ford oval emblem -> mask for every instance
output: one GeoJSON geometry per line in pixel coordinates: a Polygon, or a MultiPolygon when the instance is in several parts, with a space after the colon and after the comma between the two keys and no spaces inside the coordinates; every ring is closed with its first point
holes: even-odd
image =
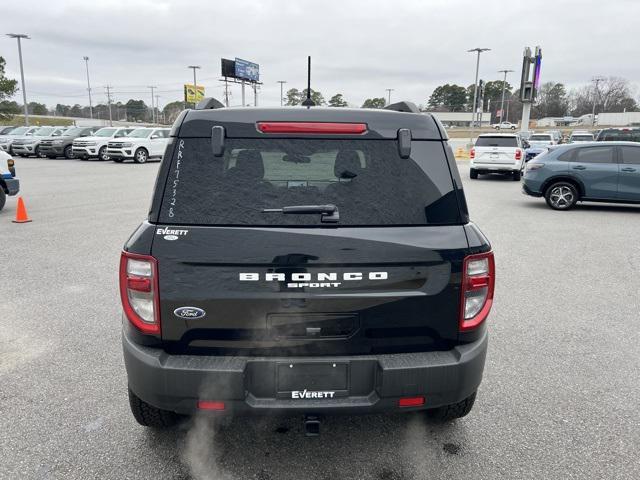
{"type": "Polygon", "coordinates": [[[173,241],[178,239],[179,237],[175,235],[165,235],[163,238],[166,240],[173,241]]]}
{"type": "Polygon", "coordinates": [[[196,307],[186,306],[184,307],[180,307],[174,310],[174,315],[179,318],[186,319],[197,319],[202,318],[207,314],[204,310],[196,307]]]}

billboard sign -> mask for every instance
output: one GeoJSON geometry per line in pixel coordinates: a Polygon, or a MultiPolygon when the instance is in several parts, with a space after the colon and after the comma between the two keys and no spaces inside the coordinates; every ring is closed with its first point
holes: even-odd
{"type": "Polygon", "coordinates": [[[184,96],[185,102],[190,103],[196,103],[205,98],[205,89],[203,85],[199,85],[195,89],[193,84],[184,84],[184,96]]]}
{"type": "Polygon", "coordinates": [[[235,58],[235,77],[239,79],[247,80],[253,82],[259,82],[259,65],[239,58],[235,58]]]}

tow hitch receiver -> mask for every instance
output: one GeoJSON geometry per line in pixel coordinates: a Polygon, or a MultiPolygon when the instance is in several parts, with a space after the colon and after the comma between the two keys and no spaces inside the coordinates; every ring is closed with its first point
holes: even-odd
{"type": "Polygon", "coordinates": [[[312,415],[304,415],[304,426],[305,436],[310,437],[320,436],[320,421],[319,417],[312,415]]]}

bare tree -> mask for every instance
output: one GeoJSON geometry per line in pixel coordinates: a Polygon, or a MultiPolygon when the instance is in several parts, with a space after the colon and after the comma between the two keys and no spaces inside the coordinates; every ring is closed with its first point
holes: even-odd
{"type": "Polygon", "coordinates": [[[586,85],[577,89],[572,90],[569,96],[571,113],[576,116],[584,115],[592,112],[594,102],[596,105],[596,112],[613,112],[632,111],[638,108],[637,102],[634,99],[635,89],[630,82],[626,79],[618,77],[607,77],[596,84],[586,85]]]}

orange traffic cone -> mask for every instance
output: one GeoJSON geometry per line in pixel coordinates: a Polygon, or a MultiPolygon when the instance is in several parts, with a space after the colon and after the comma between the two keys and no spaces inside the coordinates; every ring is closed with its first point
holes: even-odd
{"type": "Polygon", "coordinates": [[[32,221],[28,216],[26,208],[22,197],[18,197],[16,215],[16,219],[12,223],[26,223],[32,221]]]}

